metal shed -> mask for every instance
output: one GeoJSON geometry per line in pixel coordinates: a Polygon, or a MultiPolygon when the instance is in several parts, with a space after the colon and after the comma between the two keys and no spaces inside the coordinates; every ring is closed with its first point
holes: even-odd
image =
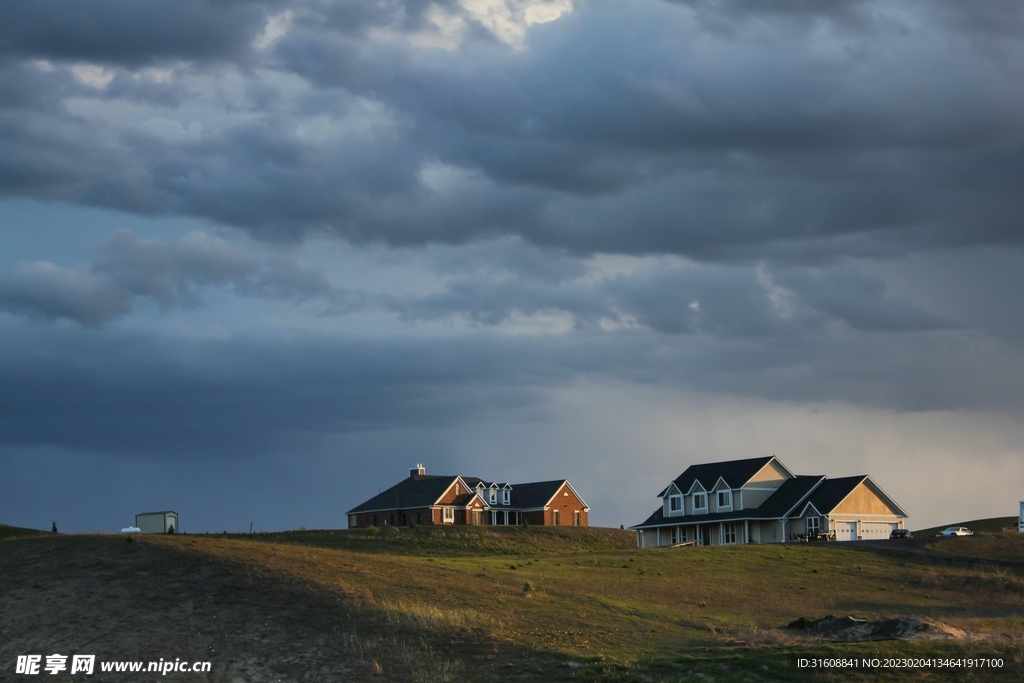
{"type": "Polygon", "coordinates": [[[175,533],[179,531],[178,514],[173,511],[161,511],[159,512],[150,512],[137,514],[135,518],[135,525],[143,534],[154,533],[175,533]]]}

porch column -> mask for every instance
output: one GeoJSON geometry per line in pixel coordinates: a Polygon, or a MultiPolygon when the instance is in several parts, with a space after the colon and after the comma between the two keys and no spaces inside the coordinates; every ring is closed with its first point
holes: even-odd
{"type": "Polygon", "coordinates": [[[748,543],[751,542],[749,531],[749,520],[744,520],[744,543],[748,543]]]}

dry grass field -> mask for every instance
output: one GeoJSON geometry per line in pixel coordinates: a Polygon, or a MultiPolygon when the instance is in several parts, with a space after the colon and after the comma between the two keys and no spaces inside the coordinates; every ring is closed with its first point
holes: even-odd
{"type": "MultiPolygon", "coordinates": [[[[419,528],[372,535],[359,531],[303,531],[280,534],[148,536],[130,543],[120,536],[48,536],[0,541],[0,679],[9,680],[18,653],[94,652],[100,660],[177,658],[213,661],[211,674],[168,674],[172,677],[216,681],[586,681],[1021,680],[1024,676],[1024,540],[1017,535],[896,542],[636,550],[632,533],[603,529],[419,528]],[[871,618],[920,614],[975,634],[970,640],[839,643],[815,640],[784,627],[798,617],[818,618],[828,614],[871,618]],[[992,657],[1005,661],[1002,670],[915,670],[812,672],[794,667],[794,657],[992,657]]],[[[96,681],[153,680],[151,674],[93,675],[96,681]]]]}

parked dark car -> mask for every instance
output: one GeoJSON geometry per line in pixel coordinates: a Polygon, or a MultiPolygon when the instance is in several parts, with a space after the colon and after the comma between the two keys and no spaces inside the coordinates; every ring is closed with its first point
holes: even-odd
{"type": "Polygon", "coordinates": [[[890,534],[889,539],[912,539],[913,537],[912,533],[907,529],[894,529],[890,534]]]}

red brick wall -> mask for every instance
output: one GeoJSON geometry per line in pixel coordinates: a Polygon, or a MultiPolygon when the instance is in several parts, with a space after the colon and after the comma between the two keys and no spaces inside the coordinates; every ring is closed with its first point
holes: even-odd
{"type": "Polygon", "coordinates": [[[556,510],[559,512],[558,526],[574,526],[574,512],[580,511],[580,526],[589,526],[588,513],[583,510],[584,506],[568,485],[563,485],[554,496],[549,505],[549,510],[545,511],[545,524],[554,524],[552,512],[556,510]]]}

